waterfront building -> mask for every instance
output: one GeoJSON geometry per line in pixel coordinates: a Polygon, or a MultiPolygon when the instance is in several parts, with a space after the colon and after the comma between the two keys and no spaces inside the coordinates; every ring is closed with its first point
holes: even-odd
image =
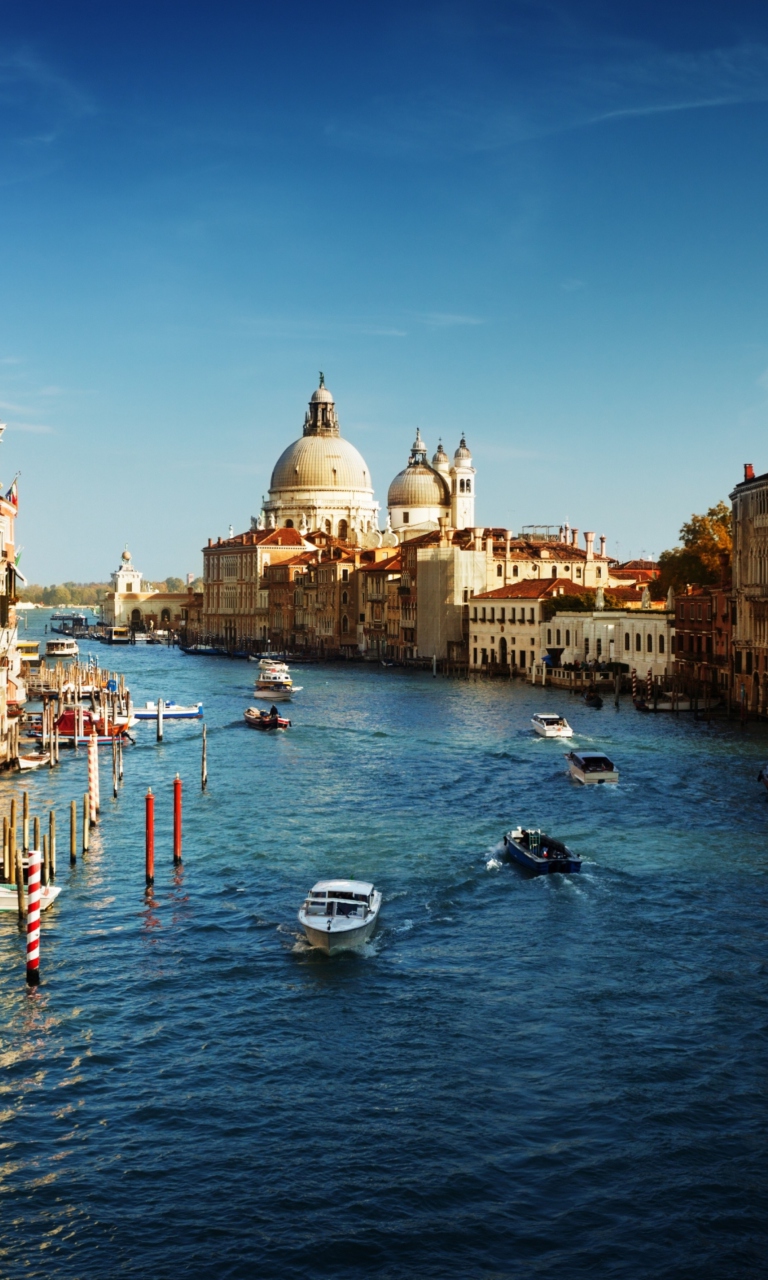
{"type": "Polygon", "coordinates": [[[270,627],[268,591],[264,579],[266,566],[288,561],[302,552],[314,550],[314,546],[294,527],[268,530],[255,529],[226,538],[210,539],[203,549],[203,606],[200,632],[193,635],[190,628],[188,639],[202,639],[232,647],[238,645],[257,647],[267,643],[270,627]]]}
{"type": "Polygon", "coordinates": [[[768,713],[768,472],[756,476],[752,464],[745,464],[744,479],[731,493],[733,528],[732,582],[735,611],[735,623],[733,629],[733,665],[734,695],[751,712],[763,715],[768,713]]]}
{"type": "MultiPolygon", "coordinates": [[[[572,588],[570,579],[529,579],[478,593],[472,598],[469,608],[469,670],[513,672],[517,669],[524,673],[540,659],[541,627],[545,617],[545,603],[556,597],[569,593],[572,588]]],[[[570,645],[571,634],[569,630],[564,632],[570,645]]]]}
{"type": "Polygon", "coordinates": [[[302,436],[286,448],[279,458],[272,473],[268,500],[264,502],[261,515],[255,522],[256,528],[293,528],[306,535],[312,530],[321,530],[346,542],[357,544],[377,530],[379,506],[375,500],[371,476],[367,464],[357,449],[342,437],[334,401],[321,372],[319,387],[313,392],[305,418],[302,436]]]}
{"type": "Polygon", "coordinates": [[[372,557],[361,564],[358,573],[360,584],[360,623],[362,627],[361,653],[373,658],[382,658],[398,654],[400,626],[399,589],[402,572],[402,554],[398,551],[383,557],[372,557]]]}
{"type": "Polygon", "coordinates": [[[106,626],[128,626],[133,631],[173,630],[177,631],[186,627],[190,613],[199,612],[199,602],[191,587],[182,592],[160,592],[145,581],[141,572],[133,564],[131,553],[126,546],[121,556],[120,564],[111,576],[111,590],[106,594],[102,610],[102,620],[106,626]]]}
{"type": "Polygon", "coordinates": [[[9,731],[13,722],[9,713],[16,713],[28,699],[22,665],[22,657],[18,648],[16,605],[18,594],[18,584],[25,581],[16,564],[15,523],[18,512],[18,489],[15,479],[9,489],[0,499],[0,764],[9,765],[15,757],[17,735],[9,731]]]}
{"type": "Polygon", "coordinates": [[[683,688],[706,687],[720,696],[729,694],[733,678],[732,634],[735,611],[730,584],[728,567],[726,563],[719,586],[690,587],[675,597],[675,667],[678,674],[683,677],[683,688]]]}
{"type": "Polygon", "coordinates": [[[589,611],[561,610],[540,623],[539,647],[541,656],[548,655],[554,667],[574,663],[588,664],[594,662],[620,664],[625,671],[636,670],[639,679],[645,679],[649,672],[655,677],[671,676],[674,665],[675,612],[673,607],[651,608],[647,597],[643,608],[617,609],[596,608],[589,611]]]}

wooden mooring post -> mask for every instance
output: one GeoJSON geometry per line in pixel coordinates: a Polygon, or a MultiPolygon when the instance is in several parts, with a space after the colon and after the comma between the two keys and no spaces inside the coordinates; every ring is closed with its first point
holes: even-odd
{"type": "Polygon", "coordinates": [[[75,866],[77,858],[77,802],[73,799],[70,805],[70,865],[75,866]]]}
{"type": "Polygon", "coordinates": [[[207,727],[204,723],[202,733],[202,757],[201,780],[201,790],[206,791],[208,777],[207,764],[207,727]]]}

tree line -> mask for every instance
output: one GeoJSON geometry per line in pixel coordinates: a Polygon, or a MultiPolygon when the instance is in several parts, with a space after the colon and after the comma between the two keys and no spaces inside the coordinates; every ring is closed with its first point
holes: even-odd
{"type": "MultiPolygon", "coordinates": [[[[112,588],[110,582],[100,582],[80,583],[69,581],[63,583],[46,586],[31,583],[19,591],[19,601],[51,607],[84,606],[93,608],[101,603],[112,588]]],[[[171,576],[166,579],[149,584],[149,588],[163,592],[182,592],[187,590],[186,582],[180,578],[171,576]]],[[[194,591],[202,591],[203,585],[202,578],[198,578],[191,584],[194,591]]]]}

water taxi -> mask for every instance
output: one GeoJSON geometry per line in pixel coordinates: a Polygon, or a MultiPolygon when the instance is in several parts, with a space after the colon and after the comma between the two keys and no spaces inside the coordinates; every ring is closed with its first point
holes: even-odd
{"type": "Polygon", "coordinates": [[[503,835],[506,856],[535,874],[563,873],[568,874],[581,871],[581,862],[564,843],[537,829],[525,829],[519,827],[503,835]]]}
{"type": "Polygon", "coordinates": [[[46,642],[46,658],[73,658],[78,656],[79,652],[79,647],[74,638],[61,636],[61,638],[51,639],[46,642]]]}
{"type": "Polygon", "coordinates": [[[302,686],[294,686],[289,670],[286,665],[261,667],[254,690],[254,696],[260,700],[281,701],[290,700],[293,695],[301,691],[302,686]]]}
{"type": "Polygon", "coordinates": [[[582,751],[578,752],[573,751],[567,754],[568,769],[571,777],[583,784],[604,783],[618,783],[619,773],[612,761],[604,753],[582,751]]]}
{"type": "Polygon", "coordinates": [[[39,650],[39,641],[24,639],[17,640],[17,649],[22,662],[26,663],[30,668],[39,668],[42,659],[39,650]]]}
{"type": "Polygon", "coordinates": [[[371,883],[339,879],[317,882],[310,891],[298,914],[298,920],[311,945],[330,954],[359,947],[369,939],[375,930],[383,896],[371,883]]]}
{"type": "Polygon", "coordinates": [[[532,716],[531,722],[534,729],[540,736],[547,738],[565,738],[573,736],[573,730],[564,717],[553,713],[537,713],[532,716]]]}

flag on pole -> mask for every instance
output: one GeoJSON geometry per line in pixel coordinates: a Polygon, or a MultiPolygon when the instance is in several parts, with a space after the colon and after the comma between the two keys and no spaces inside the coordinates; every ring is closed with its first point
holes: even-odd
{"type": "Polygon", "coordinates": [[[11,502],[14,506],[18,507],[18,492],[15,478],[5,496],[5,500],[11,502]]]}

